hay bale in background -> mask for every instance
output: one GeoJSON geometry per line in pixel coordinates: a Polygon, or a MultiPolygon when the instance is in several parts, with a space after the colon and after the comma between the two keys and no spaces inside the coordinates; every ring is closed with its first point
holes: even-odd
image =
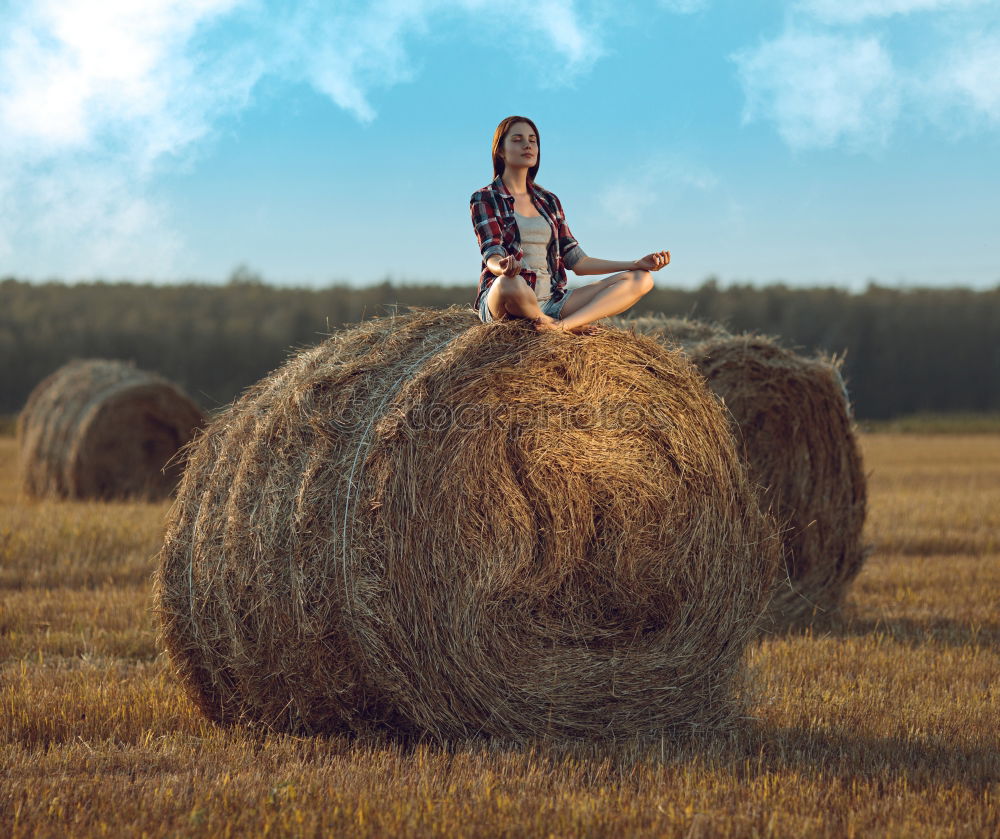
{"type": "Polygon", "coordinates": [[[846,391],[836,359],[806,358],[779,346],[770,338],[750,335],[734,336],[717,327],[686,320],[660,316],[617,320],[614,324],[682,346],[730,411],[752,479],[765,489],[762,501],[785,527],[784,537],[787,578],[780,581],[768,609],[771,626],[783,627],[838,608],[864,560],[862,532],[866,509],[866,481],[846,391]]]}
{"type": "Polygon", "coordinates": [[[17,422],[22,490],[27,496],[84,499],[162,498],[170,494],[179,481],[182,465],[177,462],[166,465],[204,422],[202,411],[178,387],[158,375],[137,369],[131,364],[109,360],[74,360],[54,372],[33,390],[17,422]]]}
{"type": "Polygon", "coordinates": [[[709,339],[729,337],[729,332],[719,325],[682,317],[668,317],[661,315],[648,315],[631,317],[617,317],[606,319],[618,328],[629,329],[669,345],[678,345],[686,349],[709,339]]]}
{"type": "Polygon", "coordinates": [[[513,322],[483,326],[469,309],[454,307],[368,321],[302,353],[256,385],[210,425],[192,450],[160,557],[155,596],[163,643],[188,692],[206,714],[220,722],[247,721],[293,731],[368,730],[373,726],[444,739],[467,736],[617,738],[675,727],[718,725],[734,715],[744,651],[780,563],[775,523],[760,512],[720,406],[685,357],[648,339],[613,330],[587,337],[540,335],[513,322]]]}

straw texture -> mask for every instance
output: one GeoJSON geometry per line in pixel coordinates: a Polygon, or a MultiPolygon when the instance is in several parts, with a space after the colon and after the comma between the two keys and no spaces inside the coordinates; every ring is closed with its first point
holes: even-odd
{"type": "Polygon", "coordinates": [[[289,731],[365,731],[375,727],[442,740],[480,735],[520,741],[538,737],[615,739],[679,728],[724,724],[738,712],[744,649],[770,590],[780,556],[775,523],[760,512],[720,406],[683,354],[615,329],[591,336],[540,335],[517,323],[481,324],[470,310],[453,306],[368,321],[302,353],[249,390],[196,442],[169,524],[155,584],[162,642],[190,695],[206,714],[220,722],[243,721],[289,731]]]}
{"type": "Polygon", "coordinates": [[[808,621],[838,609],[865,559],[862,534],[866,510],[866,479],[839,360],[824,357],[807,358],[779,346],[770,338],[754,335],[731,335],[719,327],[685,319],[654,316],[615,320],[616,325],[655,337],[669,346],[682,346],[731,413],[734,431],[753,480],[762,487],[761,505],[771,509],[783,527],[786,571],[772,597],[764,628],[779,628],[808,621]]]}
{"type": "Polygon", "coordinates": [[[120,361],[94,359],[71,361],[46,378],[33,390],[18,419],[21,489],[26,496],[105,500],[131,498],[159,499],[168,496],[178,484],[183,465],[173,458],[204,422],[204,416],[194,402],[179,388],[162,377],[120,361]]]}

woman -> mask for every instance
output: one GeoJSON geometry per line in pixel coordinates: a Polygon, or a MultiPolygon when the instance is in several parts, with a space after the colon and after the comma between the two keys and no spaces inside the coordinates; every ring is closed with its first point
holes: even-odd
{"type": "Polygon", "coordinates": [[[519,318],[530,319],[538,331],[590,332],[595,328],[588,325],[601,318],[624,312],[653,287],[652,273],[670,263],[670,251],[659,251],[630,262],[599,259],[586,255],[569,230],[559,198],[535,184],[540,158],[538,131],[531,119],[512,115],[501,122],[494,135],[492,153],[495,178],[491,184],[471,195],[471,214],[483,261],[475,305],[483,322],[519,318]],[[581,276],[618,272],[604,279],[567,291],[566,268],[581,276]]]}

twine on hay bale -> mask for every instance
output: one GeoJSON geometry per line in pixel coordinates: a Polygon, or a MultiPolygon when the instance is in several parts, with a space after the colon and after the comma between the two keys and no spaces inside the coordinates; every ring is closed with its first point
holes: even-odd
{"type": "Polygon", "coordinates": [[[773,582],[780,555],[775,525],[758,507],[718,403],[681,353],[613,329],[588,337],[541,335],[516,323],[482,325],[469,309],[454,307],[370,320],[302,353],[253,387],[209,427],[192,449],[161,552],[155,596],[163,643],[191,698],[218,722],[246,721],[292,731],[370,731],[374,727],[441,739],[483,735],[518,741],[540,736],[614,739],[672,727],[719,725],[735,715],[744,649],[773,582]]]}
{"type": "Polygon", "coordinates": [[[860,571],[866,555],[861,536],[866,510],[866,479],[839,360],[830,357],[807,358],[779,346],[770,338],[754,335],[731,335],[719,327],[685,319],[654,316],[614,321],[619,326],[652,336],[671,345],[681,345],[729,410],[753,481],[763,487],[762,505],[770,508],[784,528],[786,576],[780,581],[771,601],[764,626],[783,627],[834,611],[841,605],[850,583],[860,571]]]}
{"type": "Polygon", "coordinates": [[[205,421],[200,409],[179,388],[162,377],[121,361],[95,359],[70,361],[36,386],[18,418],[17,431],[20,453],[21,492],[29,496],[103,500],[133,498],[157,499],[169,496],[179,480],[183,465],[174,457],[205,421]]]}

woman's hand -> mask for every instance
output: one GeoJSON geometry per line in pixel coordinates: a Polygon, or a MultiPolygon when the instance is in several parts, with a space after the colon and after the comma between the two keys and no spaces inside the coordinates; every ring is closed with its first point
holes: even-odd
{"type": "Polygon", "coordinates": [[[661,251],[649,254],[635,261],[636,268],[640,270],[657,271],[664,267],[670,263],[670,251],[661,251]]]}
{"type": "Polygon", "coordinates": [[[506,255],[499,259],[499,266],[501,270],[501,276],[505,276],[511,278],[519,275],[522,265],[513,255],[506,255]]]}

